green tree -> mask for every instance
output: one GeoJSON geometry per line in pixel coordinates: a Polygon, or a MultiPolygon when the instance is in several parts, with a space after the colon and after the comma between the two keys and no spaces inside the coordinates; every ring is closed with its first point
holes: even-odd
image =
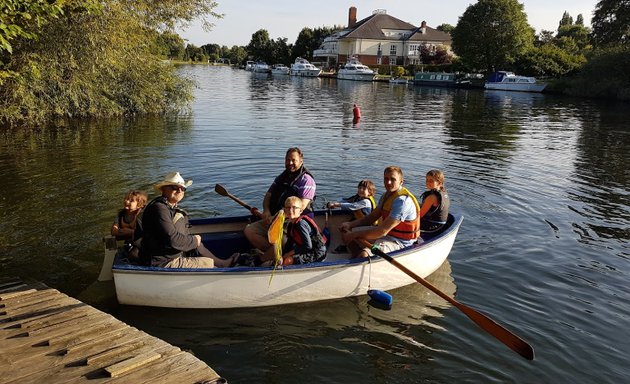
{"type": "Polygon", "coordinates": [[[12,53],[13,49],[11,41],[15,39],[24,39],[31,40],[37,38],[43,26],[57,19],[66,12],[72,12],[77,8],[84,8],[87,13],[94,13],[99,11],[101,8],[97,0],[75,1],[70,5],[63,1],[19,0],[3,0],[0,6],[0,54],[4,51],[12,53]]]}
{"type": "Polygon", "coordinates": [[[524,54],[533,46],[534,36],[534,31],[529,25],[522,5],[516,0],[479,0],[476,4],[470,5],[460,18],[457,25],[451,34],[454,52],[460,57],[464,65],[470,69],[478,71],[489,71],[510,68],[520,55],[524,54]]]}
{"type": "MultiPolygon", "coordinates": [[[[106,117],[135,114],[161,113],[183,107],[192,98],[192,82],[178,77],[174,67],[164,64],[155,51],[157,32],[167,30],[179,23],[184,25],[192,20],[213,15],[214,1],[190,0],[156,2],[149,0],[99,0],[99,13],[85,6],[89,1],[54,1],[33,1],[28,3],[61,4],[63,11],[37,25],[28,25],[32,30],[28,35],[18,34],[11,38],[11,52],[3,50],[0,70],[3,76],[0,86],[0,125],[8,126],[21,124],[38,125],[60,117],[106,117]]],[[[4,0],[2,7],[8,5],[4,0]]]]}
{"type": "Polygon", "coordinates": [[[559,23],[559,28],[561,28],[563,26],[572,25],[573,23],[573,19],[567,11],[565,11],[559,23]]]}
{"type": "Polygon", "coordinates": [[[630,0],[600,0],[597,4],[591,21],[592,27],[592,35],[595,45],[600,46],[610,46],[619,44],[626,45],[630,44],[630,0]]]}
{"type": "Polygon", "coordinates": [[[229,52],[227,56],[230,60],[232,64],[237,64],[235,65],[244,64],[247,59],[248,54],[245,48],[243,47],[234,45],[229,51],[229,52]]]}
{"type": "Polygon", "coordinates": [[[185,43],[183,39],[178,34],[173,32],[165,31],[157,36],[156,40],[156,44],[158,47],[158,52],[162,55],[169,59],[178,60],[182,60],[185,50],[185,43]]]}
{"type": "Polygon", "coordinates": [[[315,49],[320,45],[315,43],[315,36],[313,30],[305,27],[300,32],[293,47],[293,60],[297,57],[301,57],[311,61],[312,58],[312,54],[315,49]]]}
{"type": "Polygon", "coordinates": [[[580,51],[586,48],[590,45],[590,33],[589,29],[582,25],[572,24],[574,25],[563,25],[559,27],[556,39],[568,38],[572,40],[580,51]]]}
{"type": "Polygon", "coordinates": [[[582,14],[578,14],[576,20],[575,24],[578,25],[584,26],[584,19],[582,14]]]}
{"type": "Polygon", "coordinates": [[[251,39],[246,49],[248,53],[253,59],[267,61],[267,58],[270,56],[271,42],[268,31],[264,29],[260,29],[253,34],[251,39]]]}
{"type": "Polygon", "coordinates": [[[288,38],[278,38],[271,43],[272,49],[272,57],[269,61],[269,63],[282,63],[286,65],[290,65],[291,59],[292,46],[287,44],[288,38]]]}
{"type": "Polygon", "coordinates": [[[519,58],[516,64],[519,72],[528,75],[548,77],[553,77],[555,78],[576,73],[586,62],[584,55],[570,53],[563,49],[553,44],[545,44],[541,46],[532,48],[519,58]]]}
{"type": "Polygon", "coordinates": [[[537,42],[536,40],[537,45],[551,43],[555,37],[554,35],[554,31],[546,30],[542,29],[537,38],[537,42]]]}
{"type": "Polygon", "coordinates": [[[456,27],[452,25],[447,23],[444,23],[436,27],[437,30],[451,34],[454,29],[456,27]]]}

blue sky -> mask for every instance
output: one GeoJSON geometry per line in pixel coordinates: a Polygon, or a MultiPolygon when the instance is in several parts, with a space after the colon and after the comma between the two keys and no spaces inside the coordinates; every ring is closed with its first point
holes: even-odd
{"type": "MultiPolygon", "coordinates": [[[[424,19],[431,28],[444,23],[455,25],[468,6],[476,2],[471,0],[453,0],[433,1],[411,0],[388,0],[374,1],[370,0],[347,2],[336,0],[303,1],[271,0],[241,1],[231,0],[217,0],[218,5],[215,11],[225,16],[221,19],[213,19],[214,27],[210,32],[203,31],[197,22],[185,30],[178,30],[179,34],[190,43],[200,46],[206,44],[216,44],[229,46],[248,44],[253,33],[261,29],[267,29],[271,39],[286,37],[289,43],[294,43],[301,29],[305,27],[315,28],[324,26],[347,25],[349,7],[353,6],[357,7],[357,20],[370,16],[375,9],[385,9],[389,15],[418,26],[424,19]]],[[[521,2],[528,17],[529,24],[539,32],[543,29],[556,30],[563,13],[567,11],[575,19],[578,14],[582,13],[586,25],[590,27],[590,22],[597,0],[526,0],[521,2]]]]}

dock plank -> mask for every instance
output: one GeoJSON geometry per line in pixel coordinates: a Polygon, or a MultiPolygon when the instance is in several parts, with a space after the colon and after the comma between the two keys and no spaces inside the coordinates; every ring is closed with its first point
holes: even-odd
{"type": "Polygon", "coordinates": [[[52,384],[71,383],[202,383],[226,382],[209,366],[192,355],[126,324],[105,313],[40,283],[25,283],[19,280],[0,281],[0,384],[17,383],[39,383],[44,382],[52,384]]]}

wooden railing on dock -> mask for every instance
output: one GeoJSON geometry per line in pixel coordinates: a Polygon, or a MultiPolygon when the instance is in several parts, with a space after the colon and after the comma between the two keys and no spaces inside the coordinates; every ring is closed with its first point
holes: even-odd
{"type": "Polygon", "coordinates": [[[132,327],[99,310],[39,283],[26,283],[17,280],[0,282],[0,383],[119,383],[227,383],[212,368],[192,355],[132,327]]]}

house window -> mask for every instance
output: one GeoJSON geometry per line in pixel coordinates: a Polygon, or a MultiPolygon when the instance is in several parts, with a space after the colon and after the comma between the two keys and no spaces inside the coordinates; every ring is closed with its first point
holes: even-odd
{"type": "Polygon", "coordinates": [[[390,48],[390,56],[396,56],[396,45],[391,45],[390,48]]]}

